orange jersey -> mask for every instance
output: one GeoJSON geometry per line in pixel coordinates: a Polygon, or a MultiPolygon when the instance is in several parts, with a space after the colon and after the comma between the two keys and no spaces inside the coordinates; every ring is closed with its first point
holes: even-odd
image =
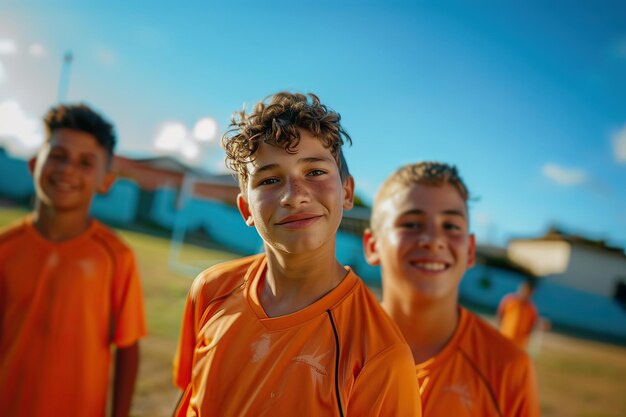
{"type": "Polygon", "coordinates": [[[532,417],[539,416],[538,394],[533,364],[527,355],[498,333],[496,329],[465,309],[461,308],[459,324],[453,336],[442,352],[429,360],[416,366],[422,396],[424,416],[432,417],[449,416],[462,417],[467,416],[496,417],[532,417]]]}
{"type": "Polygon", "coordinates": [[[525,349],[527,345],[531,333],[538,319],[538,313],[536,307],[529,301],[524,300],[520,298],[515,294],[509,294],[502,299],[498,308],[498,316],[500,320],[500,332],[514,342],[520,348],[525,349]]]}
{"type": "Polygon", "coordinates": [[[260,304],[257,291],[267,268],[265,255],[256,255],[215,266],[200,274],[193,283],[186,304],[177,354],[174,363],[174,382],[185,391],[177,416],[421,416],[417,381],[413,368],[412,355],[400,332],[359,278],[351,271],[337,287],[312,305],[289,315],[269,318],[260,304]]]}
{"type": "Polygon", "coordinates": [[[54,243],[45,239],[34,229],[31,218],[2,231],[0,238],[0,414],[13,417],[26,416],[104,416],[110,371],[110,345],[127,346],[134,344],[145,332],[143,304],[139,279],[133,253],[111,231],[93,220],[87,232],[69,241],[54,243]]]}

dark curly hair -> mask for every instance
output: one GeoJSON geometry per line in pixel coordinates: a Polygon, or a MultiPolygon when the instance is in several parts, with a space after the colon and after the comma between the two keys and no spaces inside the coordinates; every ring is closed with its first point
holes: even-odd
{"type": "Polygon", "coordinates": [[[351,139],[340,123],[341,115],[321,103],[318,97],[311,93],[306,95],[298,93],[279,92],[256,104],[252,112],[246,115],[245,109],[233,113],[229,130],[223,136],[221,142],[226,154],[226,165],[237,173],[241,189],[245,187],[249,175],[246,164],[254,160],[254,156],[261,143],[284,148],[287,153],[295,153],[300,140],[298,129],[305,129],[320,140],[330,151],[337,163],[342,181],[346,181],[350,174],[342,150],[344,142],[352,143],[351,139]]]}
{"type": "Polygon", "coordinates": [[[377,208],[381,202],[400,190],[405,189],[415,184],[421,184],[433,186],[441,186],[445,184],[449,184],[453,186],[459,194],[466,205],[470,197],[468,190],[456,167],[445,163],[432,161],[426,161],[407,165],[398,169],[389,177],[385,181],[382,185],[375,199],[371,219],[371,226],[375,229],[379,226],[380,220],[377,208]]]}
{"type": "Polygon", "coordinates": [[[113,155],[116,139],[115,129],[111,123],[87,105],[83,103],[77,104],[63,104],[50,108],[44,117],[44,122],[46,130],[46,137],[49,139],[53,132],[56,130],[65,128],[79,130],[93,135],[97,141],[106,151],[110,162],[113,155]]]}

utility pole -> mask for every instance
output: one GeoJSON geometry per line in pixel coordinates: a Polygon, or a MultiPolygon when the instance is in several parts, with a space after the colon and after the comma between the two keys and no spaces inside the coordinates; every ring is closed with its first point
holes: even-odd
{"type": "Polygon", "coordinates": [[[64,55],[58,89],[58,102],[63,103],[66,99],[67,92],[69,84],[69,77],[70,67],[73,60],[73,55],[71,51],[67,51],[64,55]]]}

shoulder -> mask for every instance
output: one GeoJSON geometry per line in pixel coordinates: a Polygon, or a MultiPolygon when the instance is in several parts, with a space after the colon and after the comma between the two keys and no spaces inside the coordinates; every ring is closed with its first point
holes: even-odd
{"type": "Polygon", "coordinates": [[[361,345],[370,357],[389,350],[398,349],[403,350],[408,349],[404,338],[398,327],[383,309],[379,302],[359,277],[356,282],[352,291],[333,308],[333,313],[341,330],[351,338],[351,343],[361,345]]]}
{"type": "Polygon", "coordinates": [[[519,348],[490,324],[486,322],[473,313],[465,310],[468,322],[461,339],[459,347],[463,352],[468,360],[473,361],[475,366],[482,368],[488,373],[497,373],[510,368],[526,367],[530,365],[530,359],[525,351],[519,348]]]}
{"type": "Polygon", "coordinates": [[[252,271],[257,269],[264,259],[264,255],[254,255],[217,264],[203,271],[194,279],[189,292],[189,298],[195,301],[199,298],[210,299],[218,298],[229,293],[243,285],[247,277],[252,271]]]}
{"type": "Polygon", "coordinates": [[[1,228],[0,229],[0,245],[4,245],[13,241],[23,236],[27,231],[28,227],[28,221],[26,217],[21,219],[13,222],[1,228]]]}
{"type": "Polygon", "coordinates": [[[128,245],[115,231],[99,222],[94,220],[93,232],[92,233],[91,238],[96,244],[101,246],[106,250],[112,253],[115,257],[124,256],[132,257],[132,249],[128,245]]]}

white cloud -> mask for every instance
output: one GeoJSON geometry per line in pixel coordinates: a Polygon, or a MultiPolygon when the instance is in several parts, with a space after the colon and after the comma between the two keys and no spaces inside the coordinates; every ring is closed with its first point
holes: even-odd
{"type": "Polygon", "coordinates": [[[616,160],[621,163],[626,163],[626,124],[624,127],[615,133],[612,138],[613,149],[616,160]]]}
{"type": "Polygon", "coordinates": [[[473,216],[475,221],[477,225],[485,227],[491,225],[492,220],[490,215],[484,212],[475,212],[473,216]]]}
{"type": "Polygon", "coordinates": [[[0,62],[0,84],[2,84],[5,79],[5,72],[4,67],[1,61],[0,62]]]}
{"type": "Polygon", "coordinates": [[[577,169],[573,169],[561,167],[555,164],[549,164],[544,165],[542,169],[543,175],[552,181],[560,185],[569,186],[573,186],[582,184],[586,181],[587,177],[586,173],[584,171],[577,169]]]}
{"type": "Polygon", "coordinates": [[[11,154],[22,157],[31,157],[43,142],[44,137],[43,132],[42,125],[39,119],[31,116],[26,113],[18,102],[14,100],[6,100],[0,103],[0,145],[5,147],[11,154]]]}
{"type": "Polygon", "coordinates": [[[18,47],[15,41],[11,39],[0,39],[0,54],[10,55],[15,54],[18,52],[18,47]]]}
{"type": "Polygon", "coordinates": [[[46,50],[42,44],[40,43],[34,43],[29,46],[29,51],[30,55],[31,55],[38,58],[43,57],[47,54],[46,50]]]}
{"type": "Polygon", "coordinates": [[[193,164],[197,164],[200,160],[202,151],[201,146],[204,142],[199,141],[197,137],[193,135],[182,123],[175,121],[171,121],[161,124],[154,141],[153,147],[156,152],[162,154],[166,154],[182,158],[186,162],[193,164]]]}
{"type": "Polygon", "coordinates": [[[186,127],[182,123],[176,122],[166,122],[161,125],[154,142],[154,146],[157,151],[176,152],[181,146],[188,134],[186,127]]]}
{"type": "Polygon", "coordinates": [[[214,141],[217,137],[218,129],[218,125],[216,121],[212,118],[208,117],[204,117],[197,121],[194,127],[193,133],[196,138],[201,141],[206,142],[210,142],[214,141]]]}
{"type": "Polygon", "coordinates": [[[110,48],[103,46],[95,48],[93,52],[95,59],[103,65],[109,67],[114,67],[118,62],[118,57],[115,51],[110,48]]]}

